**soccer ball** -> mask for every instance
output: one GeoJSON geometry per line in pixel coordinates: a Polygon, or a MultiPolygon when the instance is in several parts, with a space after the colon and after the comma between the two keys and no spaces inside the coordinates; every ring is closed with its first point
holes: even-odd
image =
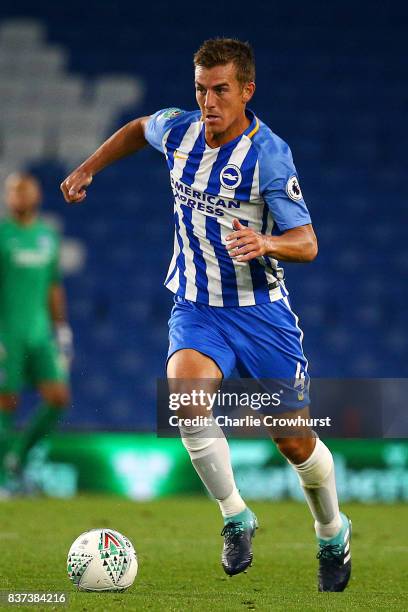
{"type": "Polygon", "coordinates": [[[79,590],[86,591],[123,591],[132,585],[136,576],[138,568],[137,556],[133,546],[127,538],[115,530],[107,529],[94,529],[83,533],[74,541],[69,551],[67,561],[67,569],[69,577],[79,590]]]}

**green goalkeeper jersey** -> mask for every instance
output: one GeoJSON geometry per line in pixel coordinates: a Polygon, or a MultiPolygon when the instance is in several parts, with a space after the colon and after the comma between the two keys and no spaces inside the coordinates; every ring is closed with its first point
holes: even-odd
{"type": "Polygon", "coordinates": [[[49,226],[41,220],[36,220],[28,225],[20,225],[10,218],[0,223],[0,331],[10,334],[33,339],[49,334],[51,327],[49,304],[49,288],[54,283],[58,283],[60,279],[59,266],[59,241],[57,233],[49,226]]]}

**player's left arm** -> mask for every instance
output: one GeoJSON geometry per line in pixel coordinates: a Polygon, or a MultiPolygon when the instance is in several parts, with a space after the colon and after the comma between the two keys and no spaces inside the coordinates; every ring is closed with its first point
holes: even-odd
{"type": "Polygon", "coordinates": [[[73,358],[73,334],[67,318],[67,302],[65,290],[61,282],[57,281],[50,284],[48,299],[50,318],[54,325],[55,335],[59,350],[64,357],[69,361],[73,358]]]}
{"type": "Polygon", "coordinates": [[[65,289],[63,285],[60,264],[60,239],[56,234],[55,239],[55,249],[53,257],[50,263],[50,273],[48,289],[48,305],[49,315],[54,327],[55,336],[59,351],[69,365],[73,357],[73,336],[71,328],[68,321],[67,310],[67,301],[65,289]]]}
{"type": "Polygon", "coordinates": [[[50,317],[56,327],[59,325],[63,325],[67,324],[67,316],[66,295],[65,290],[61,282],[56,281],[51,284],[49,288],[49,311],[50,317]]]}
{"type": "Polygon", "coordinates": [[[304,263],[313,261],[317,255],[318,249],[316,236],[311,223],[289,229],[278,236],[274,236],[264,235],[251,228],[244,226],[236,219],[233,222],[234,232],[226,236],[227,246],[230,256],[238,261],[248,261],[263,256],[268,256],[278,260],[292,262],[304,263]]]}
{"type": "Polygon", "coordinates": [[[313,229],[310,215],[303,197],[290,149],[286,143],[278,137],[270,134],[258,143],[259,165],[259,182],[261,195],[273,218],[275,227],[279,230],[277,235],[265,235],[241,224],[238,219],[234,219],[233,226],[234,232],[226,236],[227,246],[230,256],[239,261],[248,261],[259,257],[266,256],[283,261],[303,263],[313,261],[317,255],[318,250],[316,236],[313,229]]]}

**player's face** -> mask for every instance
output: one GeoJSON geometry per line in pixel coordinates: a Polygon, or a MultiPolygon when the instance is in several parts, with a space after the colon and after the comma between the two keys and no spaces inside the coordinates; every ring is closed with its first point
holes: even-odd
{"type": "Polygon", "coordinates": [[[232,62],[225,65],[216,66],[212,68],[205,68],[201,66],[195,66],[195,78],[196,98],[201,111],[206,130],[206,135],[216,138],[225,135],[226,140],[234,138],[246,128],[245,106],[254,93],[255,83],[249,83],[243,86],[237,79],[235,66],[232,62]]]}
{"type": "Polygon", "coordinates": [[[41,190],[36,180],[30,177],[15,175],[10,175],[6,181],[5,192],[6,203],[13,215],[20,216],[34,214],[36,211],[40,202],[41,196],[41,190]]]}

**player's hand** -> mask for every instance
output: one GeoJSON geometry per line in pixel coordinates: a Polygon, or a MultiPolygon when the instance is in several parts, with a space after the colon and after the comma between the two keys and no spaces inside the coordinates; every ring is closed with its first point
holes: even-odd
{"type": "Polygon", "coordinates": [[[75,170],[61,183],[60,188],[63,194],[65,201],[69,203],[80,203],[86,198],[86,188],[91,184],[93,177],[91,173],[79,168],[75,170]]]}
{"type": "Polygon", "coordinates": [[[267,253],[267,249],[266,236],[257,232],[253,229],[245,226],[240,223],[238,219],[234,219],[233,224],[234,232],[226,236],[227,243],[226,248],[229,252],[230,257],[243,262],[251,260],[261,256],[267,253]]]}

